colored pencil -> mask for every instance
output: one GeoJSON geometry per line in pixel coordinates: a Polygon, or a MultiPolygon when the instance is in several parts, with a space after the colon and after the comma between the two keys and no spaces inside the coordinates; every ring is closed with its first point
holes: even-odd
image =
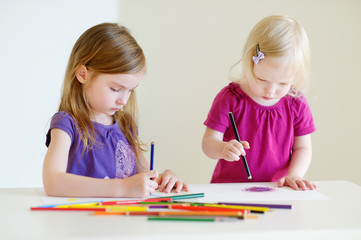
{"type": "Polygon", "coordinates": [[[292,205],[286,204],[262,204],[244,203],[234,203],[224,202],[220,202],[217,204],[226,205],[236,205],[247,206],[262,207],[278,209],[291,209],[293,208],[292,205]]]}
{"type": "MultiPolygon", "coordinates": [[[[234,133],[237,141],[240,142],[241,142],[236,125],[234,120],[233,113],[231,112],[229,112],[229,116],[234,133]]],[[[251,180],[252,178],[248,165],[247,161],[245,156],[241,155],[241,157],[243,161],[244,166],[247,174],[248,179],[251,180]]]]}
{"type": "Polygon", "coordinates": [[[240,212],[233,212],[217,211],[212,212],[208,211],[165,211],[163,212],[159,212],[159,216],[171,216],[169,215],[176,216],[210,216],[214,217],[218,216],[231,217],[243,217],[244,215],[240,212]]]}
{"type": "Polygon", "coordinates": [[[150,170],[153,170],[154,164],[154,142],[151,142],[151,146],[150,159],[150,170]]]}
{"type": "Polygon", "coordinates": [[[91,214],[96,215],[117,215],[134,216],[158,216],[159,214],[159,212],[141,212],[126,211],[122,212],[95,212],[91,214]]]}
{"type": "Polygon", "coordinates": [[[63,206],[75,205],[82,204],[80,205],[92,204],[96,205],[102,202],[103,201],[90,201],[82,202],[78,202],[74,201],[76,202],[72,202],[62,203],[55,204],[41,205],[37,207],[42,208],[47,208],[63,206]]]}
{"type": "Polygon", "coordinates": [[[44,207],[31,207],[31,210],[50,211],[96,211],[103,212],[107,210],[104,208],[85,207],[81,208],[67,208],[49,207],[50,208],[44,207]]]}
{"type": "Polygon", "coordinates": [[[242,209],[222,208],[213,207],[201,206],[186,206],[174,205],[170,205],[169,208],[172,209],[182,210],[191,211],[212,211],[217,212],[221,211],[226,212],[239,212],[243,214],[250,212],[248,211],[250,210],[242,209]]]}
{"type": "Polygon", "coordinates": [[[212,204],[204,204],[205,207],[214,207],[218,208],[233,209],[243,209],[253,211],[265,212],[269,211],[269,208],[265,207],[260,207],[248,206],[234,205],[230,205],[212,204]]]}
{"type": "Polygon", "coordinates": [[[142,199],[132,200],[123,200],[111,201],[107,201],[101,202],[101,205],[121,205],[138,204],[150,202],[164,202],[171,201],[172,199],[168,197],[165,198],[154,198],[142,199]]]}
{"type": "MultiPolygon", "coordinates": [[[[163,198],[171,198],[172,201],[183,199],[187,199],[196,198],[204,197],[204,193],[196,193],[192,194],[188,194],[180,195],[167,196],[163,198]]],[[[163,197],[159,197],[160,199],[163,197]]]]}
{"type": "Polygon", "coordinates": [[[203,221],[207,222],[224,221],[237,221],[237,218],[217,218],[199,217],[167,217],[156,216],[152,217],[148,217],[148,220],[153,221],[203,221]]]}
{"type": "Polygon", "coordinates": [[[145,205],[177,205],[175,204],[182,205],[188,205],[188,206],[191,204],[184,202],[178,202],[167,201],[163,202],[141,202],[138,204],[145,205]]]}

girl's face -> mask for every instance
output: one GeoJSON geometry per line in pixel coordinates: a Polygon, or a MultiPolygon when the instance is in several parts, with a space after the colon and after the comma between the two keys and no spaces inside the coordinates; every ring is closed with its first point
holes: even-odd
{"type": "Polygon", "coordinates": [[[85,93],[87,100],[92,112],[91,120],[102,124],[107,125],[113,124],[113,114],[121,109],[127,102],[131,93],[139,84],[144,75],[144,71],[140,71],[139,73],[131,74],[100,74],[96,76],[87,84],[85,84],[85,93]]]}
{"type": "Polygon", "coordinates": [[[259,61],[258,64],[254,64],[254,74],[255,78],[248,79],[247,94],[249,94],[252,99],[258,103],[265,106],[271,106],[275,104],[283,97],[288,94],[292,85],[295,75],[295,69],[287,63],[287,59],[283,58],[277,58],[267,57],[259,61]]]}

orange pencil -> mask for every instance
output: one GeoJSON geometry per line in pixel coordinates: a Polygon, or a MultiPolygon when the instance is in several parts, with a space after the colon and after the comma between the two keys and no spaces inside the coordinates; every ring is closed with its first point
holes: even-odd
{"type": "Polygon", "coordinates": [[[242,214],[250,212],[248,211],[250,210],[240,209],[222,208],[213,207],[197,206],[184,206],[174,205],[170,205],[169,208],[174,209],[182,210],[195,211],[209,211],[232,212],[241,212],[242,214]]]}

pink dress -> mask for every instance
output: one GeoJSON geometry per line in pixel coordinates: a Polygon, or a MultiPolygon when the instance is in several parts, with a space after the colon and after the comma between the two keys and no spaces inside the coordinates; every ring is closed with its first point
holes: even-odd
{"type": "MultiPolygon", "coordinates": [[[[305,97],[302,95],[296,98],[288,95],[284,97],[276,104],[272,106],[263,106],[258,104],[242,91],[238,83],[231,83],[221,90],[214,100],[204,125],[217,131],[224,133],[224,141],[229,141],[236,138],[230,122],[228,113],[233,112],[234,117],[241,140],[248,141],[251,148],[246,151],[246,157],[252,177],[252,181],[259,182],[275,182],[287,174],[292,153],[292,148],[295,136],[301,136],[309,134],[316,130],[310,109],[305,97]]],[[[242,161],[229,162],[223,159],[219,159],[212,177],[211,183],[249,182],[242,161]]]]}

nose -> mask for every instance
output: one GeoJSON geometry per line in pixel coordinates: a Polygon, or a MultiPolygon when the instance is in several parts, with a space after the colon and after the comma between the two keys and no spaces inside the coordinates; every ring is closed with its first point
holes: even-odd
{"type": "Polygon", "coordinates": [[[274,85],[272,84],[270,84],[266,87],[265,92],[267,97],[271,97],[274,93],[276,89],[274,85]]]}
{"type": "Polygon", "coordinates": [[[129,94],[123,94],[119,96],[116,101],[116,104],[119,105],[123,106],[126,105],[127,102],[129,97],[129,94]]]}

